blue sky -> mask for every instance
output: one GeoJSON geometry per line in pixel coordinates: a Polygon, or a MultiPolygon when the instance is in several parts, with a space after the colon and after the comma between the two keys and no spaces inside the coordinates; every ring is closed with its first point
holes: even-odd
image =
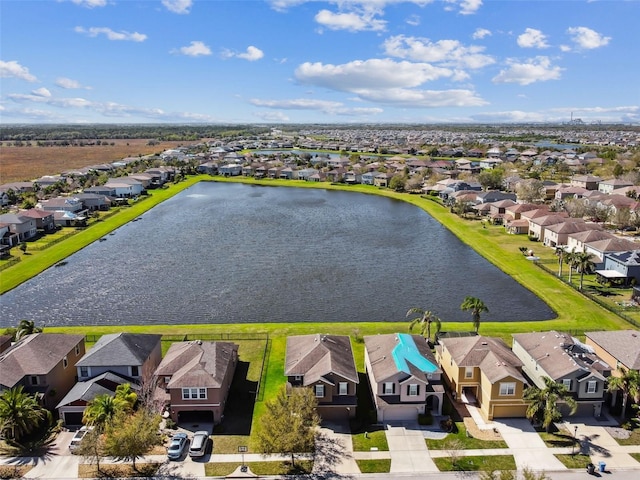
{"type": "Polygon", "coordinates": [[[0,123],[378,123],[557,122],[579,117],[586,122],[640,122],[640,42],[637,37],[640,3],[634,0],[568,1],[470,0],[343,0],[339,1],[269,0],[2,0],[0,7],[0,123]]]}

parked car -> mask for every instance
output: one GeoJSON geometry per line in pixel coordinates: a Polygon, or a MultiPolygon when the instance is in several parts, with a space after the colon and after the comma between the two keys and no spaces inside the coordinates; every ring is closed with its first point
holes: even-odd
{"type": "Polygon", "coordinates": [[[69,451],[73,452],[78,449],[84,437],[88,432],[92,431],[94,427],[90,426],[91,427],[83,426],[75,433],[69,445],[69,451]]]}
{"type": "Polygon", "coordinates": [[[185,450],[186,446],[188,442],[188,438],[187,434],[183,433],[178,433],[172,436],[171,442],[167,450],[167,455],[170,460],[177,460],[181,458],[185,450]]]}
{"type": "Polygon", "coordinates": [[[209,435],[207,431],[197,431],[194,435],[189,452],[190,457],[195,458],[204,456],[209,443],[209,435]]]}

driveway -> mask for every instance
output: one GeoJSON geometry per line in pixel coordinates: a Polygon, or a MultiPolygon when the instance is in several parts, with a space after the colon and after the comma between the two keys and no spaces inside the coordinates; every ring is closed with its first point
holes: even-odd
{"type": "Polygon", "coordinates": [[[317,453],[314,465],[314,473],[326,473],[330,472],[338,474],[343,474],[348,475],[361,473],[353,456],[353,447],[350,429],[347,421],[343,422],[323,422],[316,440],[316,449],[317,453]]]}
{"type": "Polygon", "coordinates": [[[565,470],[566,468],[553,454],[527,419],[508,419],[494,420],[495,426],[498,430],[511,451],[514,457],[516,465],[519,470],[526,467],[532,470],[543,470],[552,471],[565,470]]]}
{"type": "Polygon", "coordinates": [[[390,473],[415,472],[438,472],[437,468],[430,456],[427,450],[424,433],[415,422],[405,422],[407,423],[389,424],[386,425],[386,436],[388,444],[391,461],[390,473]]]}

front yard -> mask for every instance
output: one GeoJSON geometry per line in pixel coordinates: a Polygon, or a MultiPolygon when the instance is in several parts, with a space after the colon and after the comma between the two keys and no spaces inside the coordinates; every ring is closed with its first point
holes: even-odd
{"type": "Polygon", "coordinates": [[[449,434],[443,439],[426,439],[427,448],[435,450],[449,450],[454,443],[460,449],[493,449],[508,448],[506,443],[502,440],[484,440],[473,437],[468,431],[464,422],[455,422],[455,431],[449,434]]]}

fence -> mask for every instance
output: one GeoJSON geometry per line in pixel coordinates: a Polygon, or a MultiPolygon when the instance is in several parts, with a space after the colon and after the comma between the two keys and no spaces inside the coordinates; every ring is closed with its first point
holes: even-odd
{"type": "Polygon", "coordinates": [[[8,260],[0,264],[0,271],[2,271],[20,262],[22,258],[18,257],[14,257],[14,258],[8,260]]]}
{"type": "MultiPolygon", "coordinates": [[[[269,334],[258,332],[256,333],[223,333],[201,334],[168,334],[162,335],[161,342],[178,342],[199,340],[208,341],[221,341],[244,340],[269,340],[269,334]]],[[[103,335],[90,334],[85,335],[85,342],[90,343],[95,343],[103,335]]]]}
{"type": "Polygon", "coordinates": [[[41,251],[47,249],[56,244],[62,241],[67,239],[72,236],[76,235],[79,231],[71,231],[48,242],[43,244],[30,246],[29,245],[28,250],[35,251],[41,251]]]}
{"type": "Polygon", "coordinates": [[[640,321],[637,320],[624,313],[623,311],[610,303],[604,301],[594,294],[587,291],[582,291],[576,286],[563,278],[557,276],[557,271],[551,269],[539,261],[534,262],[534,264],[546,272],[555,276],[564,283],[572,288],[592,301],[636,327],[640,327],[640,321]]]}

